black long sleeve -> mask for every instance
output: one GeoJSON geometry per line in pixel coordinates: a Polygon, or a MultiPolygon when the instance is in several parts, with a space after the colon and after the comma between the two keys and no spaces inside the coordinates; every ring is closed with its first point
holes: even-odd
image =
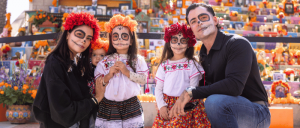
{"type": "Polygon", "coordinates": [[[257,63],[256,56],[250,43],[246,40],[241,37],[237,37],[234,41],[230,41],[230,42],[226,44],[227,40],[231,37],[226,35],[221,32],[218,32],[217,38],[213,45],[211,50],[207,56],[206,51],[205,45],[201,49],[200,56],[202,60],[202,65],[205,71],[205,87],[204,84],[204,80],[199,81],[201,86],[196,88],[196,90],[193,90],[193,98],[201,99],[209,96],[213,94],[222,94],[234,96],[243,96],[247,98],[251,101],[261,101],[259,100],[267,101],[267,97],[266,92],[260,78],[259,71],[257,63]]]}
{"type": "Polygon", "coordinates": [[[74,68],[72,72],[67,72],[66,67],[59,61],[55,58],[51,58],[45,66],[44,71],[39,88],[34,104],[34,113],[37,120],[41,121],[46,126],[53,126],[60,127],[59,124],[63,127],[69,127],[78,122],[84,119],[89,119],[88,116],[91,116],[92,109],[97,106],[90,97],[89,90],[87,86],[87,80],[80,76],[80,73],[76,73],[76,68],[74,68]],[[56,122],[58,124],[52,124],[56,122]]]}

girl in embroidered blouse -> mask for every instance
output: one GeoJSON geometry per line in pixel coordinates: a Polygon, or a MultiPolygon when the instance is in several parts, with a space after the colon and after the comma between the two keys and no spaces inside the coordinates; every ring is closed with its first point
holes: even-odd
{"type": "Polygon", "coordinates": [[[202,67],[196,60],[193,56],[194,56],[194,46],[196,42],[195,36],[190,28],[188,28],[186,24],[182,24],[176,23],[165,29],[165,34],[164,39],[166,43],[162,54],[160,64],[157,71],[155,79],[156,79],[156,84],[155,93],[157,104],[158,109],[158,113],[153,124],[153,128],[170,127],[210,127],[210,123],[204,111],[204,104],[202,100],[198,100],[194,99],[189,102],[198,103],[196,107],[192,110],[188,112],[183,116],[179,119],[175,117],[174,118],[170,118],[168,113],[180,95],[187,87],[194,86],[198,86],[199,82],[202,78],[202,74],[204,74],[204,71],[202,67]]]}
{"type": "Polygon", "coordinates": [[[136,31],[137,22],[133,20],[129,17],[124,17],[120,15],[116,15],[111,18],[109,22],[105,23],[105,29],[109,34],[109,47],[107,55],[103,60],[99,62],[94,73],[96,78],[99,76],[104,76],[104,85],[108,84],[107,86],[105,95],[103,99],[100,103],[98,113],[96,120],[96,128],[136,128],[143,127],[144,123],[141,104],[137,97],[140,90],[140,86],[146,83],[147,76],[148,72],[148,68],[146,63],[143,57],[137,54],[138,50],[136,31]]]}
{"type": "MultiPolygon", "coordinates": [[[[93,74],[94,74],[95,69],[98,63],[99,62],[103,59],[106,54],[108,50],[109,45],[108,40],[99,38],[94,42],[96,43],[91,44],[91,63],[93,74]]],[[[95,81],[93,76],[93,79],[88,82],[88,86],[90,87],[90,92],[93,97],[95,94],[95,81]]]]}

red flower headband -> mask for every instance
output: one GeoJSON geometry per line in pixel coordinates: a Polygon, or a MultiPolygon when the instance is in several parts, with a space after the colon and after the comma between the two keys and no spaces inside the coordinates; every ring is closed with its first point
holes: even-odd
{"type": "Polygon", "coordinates": [[[109,47],[109,43],[108,40],[99,38],[95,41],[96,42],[91,44],[91,48],[94,50],[101,49],[102,48],[107,52],[109,47]]]}
{"type": "Polygon", "coordinates": [[[65,23],[63,25],[65,30],[69,30],[73,29],[74,26],[86,25],[92,27],[90,28],[94,29],[94,33],[93,38],[91,42],[93,43],[94,42],[98,39],[99,35],[100,29],[99,25],[97,23],[97,19],[92,15],[88,13],[82,12],[80,13],[73,13],[69,14],[67,18],[66,19],[65,23]]]}
{"type": "Polygon", "coordinates": [[[179,33],[180,32],[182,33],[184,38],[188,38],[188,45],[189,47],[193,47],[196,43],[195,35],[193,33],[191,29],[192,28],[187,27],[187,25],[185,24],[179,24],[177,21],[177,23],[165,28],[165,34],[164,39],[166,43],[169,43],[171,39],[171,37],[179,33]]]}

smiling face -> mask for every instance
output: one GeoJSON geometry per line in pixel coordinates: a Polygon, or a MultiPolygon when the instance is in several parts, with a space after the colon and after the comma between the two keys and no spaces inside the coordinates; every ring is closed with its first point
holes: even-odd
{"type": "Polygon", "coordinates": [[[93,37],[93,29],[90,27],[86,25],[83,25],[76,28],[70,33],[68,33],[67,38],[68,42],[68,46],[71,52],[75,55],[78,53],[80,53],[86,50],[89,46],[93,37]]]}
{"type": "Polygon", "coordinates": [[[208,10],[204,7],[198,6],[200,7],[198,7],[194,9],[189,12],[188,17],[189,23],[193,32],[194,33],[196,38],[202,40],[200,39],[205,39],[211,35],[215,32],[217,32],[217,26],[216,28],[217,22],[217,18],[207,11],[208,10]]]}
{"type": "Polygon", "coordinates": [[[129,29],[126,27],[120,26],[115,27],[112,31],[112,44],[114,48],[118,51],[125,50],[125,51],[129,49],[130,44],[131,45],[130,41],[131,42],[130,34],[129,33],[129,29]]]}
{"type": "Polygon", "coordinates": [[[91,58],[92,64],[95,66],[97,66],[98,62],[102,60],[106,54],[105,50],[102,48],[101,49],[93,50],[91,58]]]}
{"type": "Polygon", "coordinates": [[[184,38],[182,33],[178,33],[178,34],[171,37],[170,46],[175,56],[176,54],[179,55],[185,54],[186,49],[187,51],[188,45],[187,46],[188,39],[184,38]]]}

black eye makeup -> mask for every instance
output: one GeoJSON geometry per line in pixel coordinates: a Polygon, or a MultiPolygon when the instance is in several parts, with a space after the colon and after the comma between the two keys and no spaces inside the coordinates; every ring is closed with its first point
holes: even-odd
{"type": "Polygon", "coordinates": [[[80,30],[75,30],[74,35],[79,38],[82,39],[85,37],[86,33],[82,30],[78,29],[80,30]]]}
{"type": "Polygon", "coordinates": [[[202,13],[198,15],[198,19],[202,22],[206,22],[210,20],[210,18],[208,14],[206,13],[202,13]]]}
{"type": "MultiPolygon", "coordinates": [[[[173,44],[177,44],[178,42],[178,38],[176,37],[172,37],[171,40],[172,45],[173,44]]],[[[188,40],[189,39],[183,38],[181,38],[180,41],[180,43],[185,44],[187,44],[188,40]]]]}
{"type": "MultiPolygon", "coordinates": [[[[127,33],[122,33],[121,36],[120,40],[122,37],[123,40],[128,41],[129,39],[129,34],[127,33]]],[[[112,40],[115,41],[119,40],[119,34],[117,33],[113,33],[112,36],[112,40]]]]}

